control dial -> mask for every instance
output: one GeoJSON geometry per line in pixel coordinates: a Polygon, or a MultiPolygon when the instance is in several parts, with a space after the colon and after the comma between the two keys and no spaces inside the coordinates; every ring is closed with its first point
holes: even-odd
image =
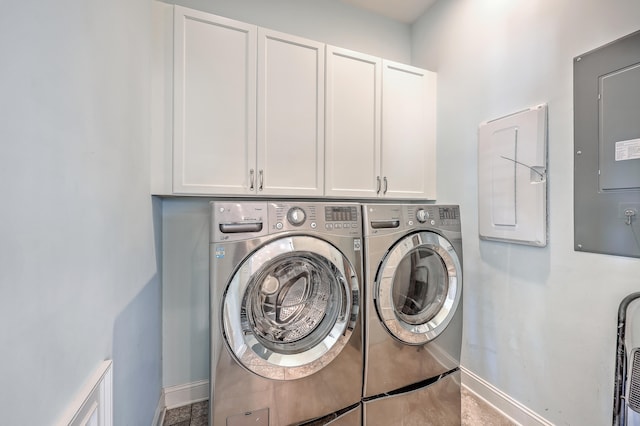
{"type": "Polygon", "coordinates": [[[292,207],[287,213],[287,219],[290,224],[296,226],[300,226],[305,222],[306,218],[306,213],[302,208],[298,207],[292,207]]]}
{"type": "Polygon", "coordinates": [[[429,217],[429,213],[423,209],[418,209],[416,213],[416,217],[419,222],[421,223],[425,223],[429,217]]]}

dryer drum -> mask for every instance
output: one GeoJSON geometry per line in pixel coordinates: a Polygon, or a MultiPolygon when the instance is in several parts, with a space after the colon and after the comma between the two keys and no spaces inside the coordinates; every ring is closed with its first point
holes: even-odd
{"type": "Polygon", "coordinates": [[[393,300],[397,315],[404,321],[412,325],[422,324],[432,319],[442,308],[445,301],[448,288],[447,270],[440,257],[436,255],[430,249],[419,247],[404,257],[398,265],[395,273],[397,278],[393,282],[393,300]]]}

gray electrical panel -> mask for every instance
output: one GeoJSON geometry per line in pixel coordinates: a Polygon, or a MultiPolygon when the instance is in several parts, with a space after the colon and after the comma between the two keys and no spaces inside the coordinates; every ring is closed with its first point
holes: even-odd
{"type": "Polygon", "coordinates": [[[640,31],[639,31],[597,49],[574,58],[574,250],[633,257],[640,257],[640,31]]]}

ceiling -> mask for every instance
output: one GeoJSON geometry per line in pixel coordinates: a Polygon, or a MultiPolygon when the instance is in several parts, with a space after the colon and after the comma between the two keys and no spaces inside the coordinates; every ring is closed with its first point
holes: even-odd
{"type": "Polygon", "coordinates": [[[405,23],[412,23],[424,13],[426,9],[432,5],[437,0],[348,0],[341,0],[359,8],[365,9],[394,20],[405,23]]]}

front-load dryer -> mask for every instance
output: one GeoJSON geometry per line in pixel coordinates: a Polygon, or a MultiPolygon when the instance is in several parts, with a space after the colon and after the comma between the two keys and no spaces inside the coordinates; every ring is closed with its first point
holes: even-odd
{"type": "Polygon", "coordinates": [[[460,403],[460,356],[462,340],[462,246],[459,206],[451,205],[389,204],[363,205],[366,310],[365,331],[365,372],[363,392],[363,419],[366,426],[401,424],[432,425],[459,425],[461,420],[460,403]]]}
{"type": "Polygon", "coordinates": [[[244,202],[211,202],[211,372],[210,421],[214,426],[331,424],[337,426],[353,426],[362,424],[360,406],[363,372],[361,317],[360,313],[362,264],[362,231],[361,210],[359,204],[345,203],[248,201],[244,202]]]}

